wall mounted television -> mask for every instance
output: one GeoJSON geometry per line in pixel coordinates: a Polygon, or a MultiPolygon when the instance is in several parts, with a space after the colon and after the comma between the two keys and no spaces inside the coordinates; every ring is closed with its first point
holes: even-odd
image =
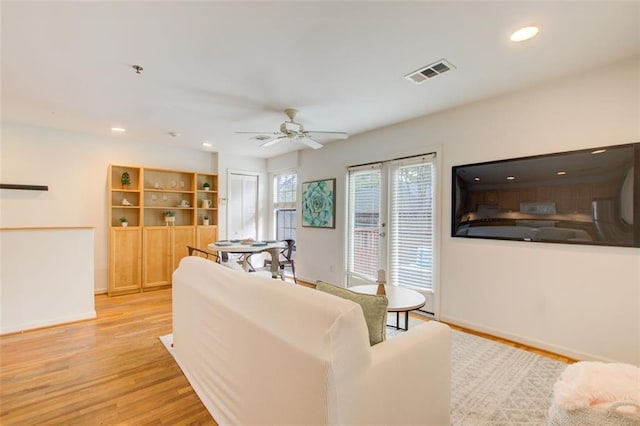
{"type": "Polygon", "coordinates": [[[640,142],[566,152],[456,166],[452,167],[452,237],[501,239],[522,241],[630,247],[640,247],[640,142]]]}

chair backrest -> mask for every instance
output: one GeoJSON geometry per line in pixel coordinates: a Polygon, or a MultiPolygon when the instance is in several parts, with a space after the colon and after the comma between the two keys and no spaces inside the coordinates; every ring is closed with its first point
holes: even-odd
{"type": "Polygon", "coordinates": [[[208,252],[191,246],[187,246],[189,256],[196,256],[205,257],[207,260],[211,256],[213,261],[218,262],[219,262],[219,257],[217,254],[208,252]]]}
{"type": "Polygon", "coordinates": [[[292,256],[294,245],[295,247],[295,240],[291,239],[282,240],[287,243],[287,247],[285,248],[281,251],[281,255],[288,260],[292,260],[292,256]]]}

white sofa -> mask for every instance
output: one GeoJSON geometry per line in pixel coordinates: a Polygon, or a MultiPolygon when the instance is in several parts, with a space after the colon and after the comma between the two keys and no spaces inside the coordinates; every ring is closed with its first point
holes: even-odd
{"type": "Polygon", "coordinates": [[[372,424],[401,425],[405,424],[450,425],[450,328],[433,320],[370,348],[367,329],[360,306],[356,303],[308,288],[272,279],[234,271],[199,257],[185,257],[173,275],[173,341],[176,360],[199,397],[217,422],[222,425],[341,425],[372,424]]]}

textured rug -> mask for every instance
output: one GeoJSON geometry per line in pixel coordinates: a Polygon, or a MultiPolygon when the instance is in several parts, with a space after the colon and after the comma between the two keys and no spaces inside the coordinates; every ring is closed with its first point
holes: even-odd
{"type": "MultiPolygon", "coordinates": [[[[452,367],[451,416],[452,426],[507,426],[514,425],[541,426],[547,424],[547,413],[551,403],[553,385],[567,364],[474,335],[452,330],[452,367]]],[[[390,338],[403,332],[387,326],[387,337],[390,338]]],[[[409,323],[410,329],[425,322],[411,317],[409,323]]],[[[388,321],[395,324],[395,316],[388,321]]]]}
{"type": "MultiPolygon", "coordinates": [[[[516,425],[539,426],[546,425],[547,413],[550,405],[553,385],[567,364],[557,361],[473,335],[452,330],[452,367],[451,416],[452,426],[507,426],[516,425]]],[[[167,350],[173,355],[172,334],[159,337],[167,350]]],[[[409,324],[410,329],[422,325],[423,321],[411,317],[409,324]]],[[[403,332],[392,328],[387,327],[387,337],[391,338],[403,332]]]]}

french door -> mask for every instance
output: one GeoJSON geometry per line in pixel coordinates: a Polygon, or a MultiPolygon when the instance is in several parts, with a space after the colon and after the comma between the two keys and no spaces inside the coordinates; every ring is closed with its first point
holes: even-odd
{"type": "Polygon", "coordinates": [[[348,219],[347,282],[349,286],[371,283],[376,280],[378,270],[383,268],[386,272],[387,284],[405,286],[421,292],[427,297],[427,303],[423,309],[434,313],[434,268],[435,156],[431,154],[349,168],[348,189],[349,198],[348,219]]]}

